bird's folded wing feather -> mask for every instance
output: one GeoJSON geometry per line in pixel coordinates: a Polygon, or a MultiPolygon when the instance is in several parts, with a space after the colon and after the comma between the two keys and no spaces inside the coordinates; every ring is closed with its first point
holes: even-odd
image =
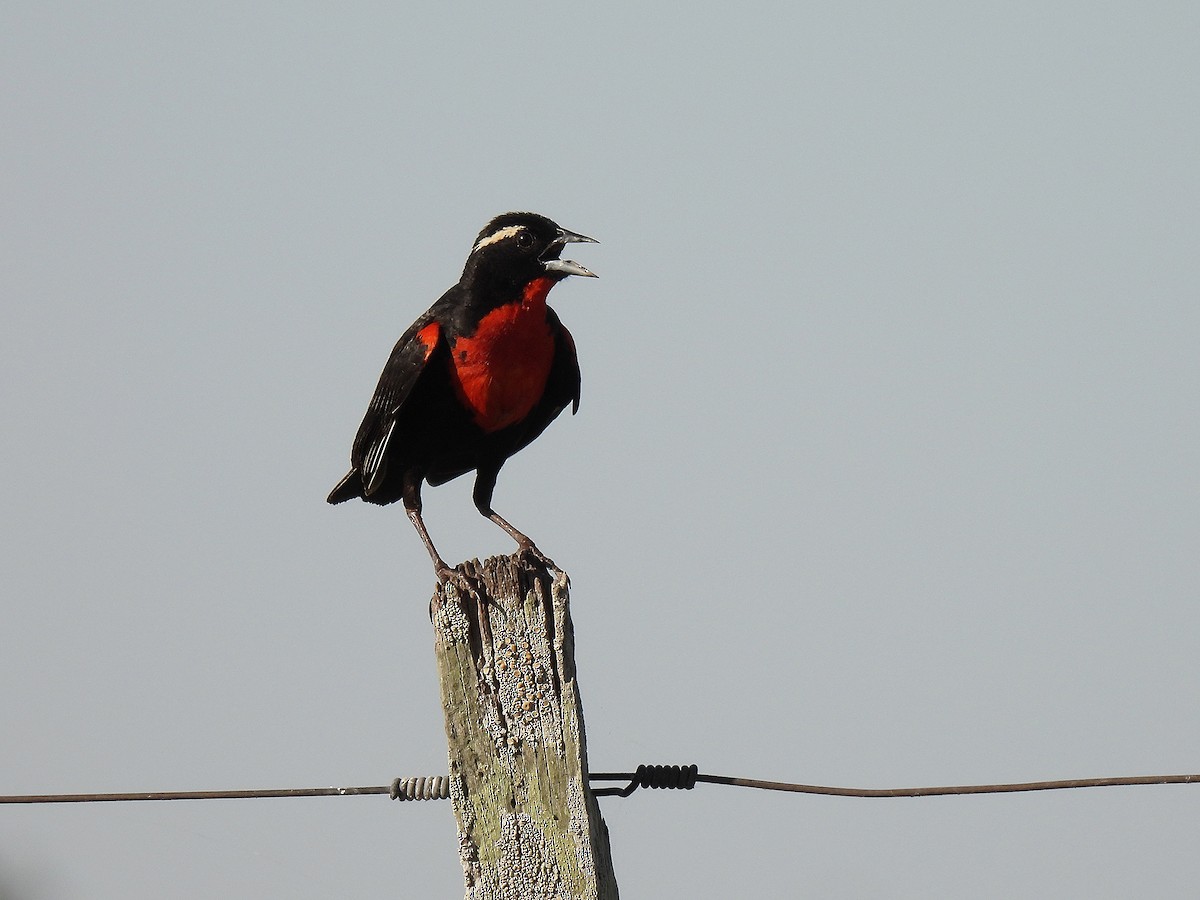
{"type": "Polygon", "coordinates": [[[385,473],[388,445],[394,435],[399,414],[431,357],[443,341],[441,328],[438,322],[422,317],[397,342],[384,369],[355,441],[351,458],[362,479],[364,494],[368,496],[379,486],[385,473]]]}

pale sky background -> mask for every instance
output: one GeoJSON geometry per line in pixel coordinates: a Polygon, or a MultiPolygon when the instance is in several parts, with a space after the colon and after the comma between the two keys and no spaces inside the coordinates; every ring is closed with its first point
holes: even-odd
{"type": "MultiPolygon", "coordinates": [[[[1196,3],[451,4],[15,3],[0,11],[0,459],[6,483],[0,520],[0,793],[369,785],[447,768],[427,606],[435,579],[403,509],[325,505],[387,352],[403,329],[456,279],[476,231],[496,212],[530,208],[604,242],[571,251],[601,278],[558,286],[551,301],[576,338],[583,372],[583,405],[506,466],[495,505],[572,575],[579,672],[593,770],[692,762],[715,774],[876,787],[1200,771],[1200,6],[1196,3]]],[[[624,898],[1193,898],[1200,889],[1200,785],[920,800],[837,800],[707,786],[602,801],[624,898]]],[[[0,899],[462,897],[452,807],[364,798],[0,808],[0,899]]],[[[426,492],[427,523],[448,561],[512,551],[511,540],[475,512],[467,479],[426,492]]]]}

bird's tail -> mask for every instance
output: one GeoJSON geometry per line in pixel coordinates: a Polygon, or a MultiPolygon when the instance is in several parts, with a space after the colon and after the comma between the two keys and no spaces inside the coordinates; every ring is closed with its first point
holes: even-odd
{"type": "Polygon", "coordinates": [[[357,469],[352,469],[335,487],[328,496],[327,502],[331,504],[337,504],[353,499],[363,497],[363,489],[361,476],[357,469]]]}

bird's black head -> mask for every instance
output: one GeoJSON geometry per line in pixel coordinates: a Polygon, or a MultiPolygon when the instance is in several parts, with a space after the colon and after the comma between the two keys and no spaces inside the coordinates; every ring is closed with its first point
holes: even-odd
{"type": "Polygon", "coordinates": [[[464,271],[464,279],[483,277],[500,280],[521,286],[537,278],[549,277],[558,280],[573,275],[596,277],[593,273],[574,261],[559,259],[564,245],[573,242],[597,242],[591,238],[564,229],[546,217],[531,212],[509,212],[497,216],[488,223],[477,237],[464,271]]]}

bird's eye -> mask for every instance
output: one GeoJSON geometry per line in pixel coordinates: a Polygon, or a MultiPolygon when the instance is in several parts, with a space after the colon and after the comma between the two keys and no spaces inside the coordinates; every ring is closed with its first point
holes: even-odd
{"type": "Polygon", "coordinates": [[[518,246],[523,249],[529,249],[534,244],[534,237],[529,231],[523,230],[517,236],[516,241],[518,246]]]}

